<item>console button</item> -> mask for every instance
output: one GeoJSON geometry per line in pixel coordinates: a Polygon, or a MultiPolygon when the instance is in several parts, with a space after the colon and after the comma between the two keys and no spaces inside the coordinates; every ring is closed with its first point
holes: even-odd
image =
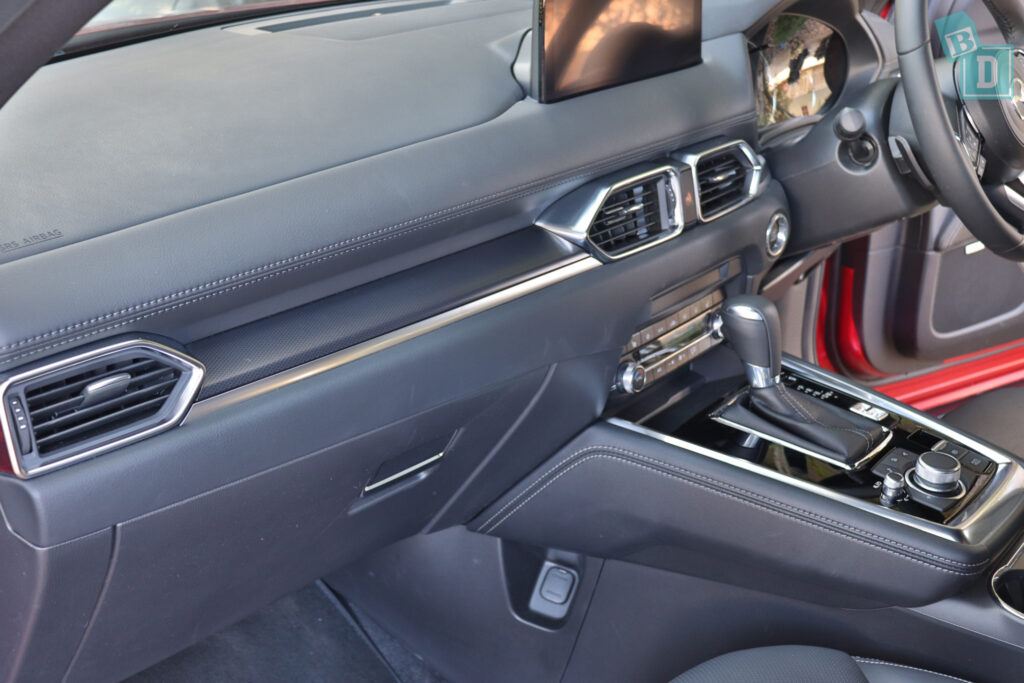
{"type": "Polygon", "coordinates": [[[888,472],[895,472],[903,474],[913,465],[917,457],[914,453],[902,448],[893,448],[872,467],[872,471],[877,477],[884,478],[888,472]]]}
{"type": "Polygon", "coordinates": [[[932,450],[948,454],[958,459],[962,458],[968,452],[966,448],[952,443],[946,440],[942,440],[935,445],[932,450]]]}
{"type": "Polygon", "coordinates": [[[985,474],[993,464],[990,460],[976,453],[970,452],[966,452],[960,459],[961,463],[965,469],[969,470],[978,474],[985,474]]]}
{"type": "Polygon", "coordinates": [[[994,468],[994,464],[989,459],[962,446],[957,445],[945,440],[943,440],[935,445],[934,450],[952,455],[959,460],[964,468],[972,471],[978,474],[984,474],[994,468]]]}

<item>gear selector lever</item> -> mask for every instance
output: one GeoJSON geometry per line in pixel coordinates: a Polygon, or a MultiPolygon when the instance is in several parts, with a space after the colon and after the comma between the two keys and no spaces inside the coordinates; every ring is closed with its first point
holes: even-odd
{"type": "Polygon", "coordinates": [[[727,299],[721,311],[723,334],[743,362],[748,380],[753,388],[766,388],[778,383],[781,370],[781,325],[776,307],[768,300],[763,297],[751,295],[742,295],[727,299]]]}
{"type": "Polygon", "coordinates": [[[742,361],[750,387],[746,406],[736,405],[729,407],[723,416],[731,422],[813,453],[845,469],[857,469],[864,465],[890,435],[886,428],[874,421],[820,400],[789,389],[779,381],[781,369],[781,325],[777,310],[772,302],[761,296],[743,295],[726,299],[721,312],[721,332],[742,361]]]}

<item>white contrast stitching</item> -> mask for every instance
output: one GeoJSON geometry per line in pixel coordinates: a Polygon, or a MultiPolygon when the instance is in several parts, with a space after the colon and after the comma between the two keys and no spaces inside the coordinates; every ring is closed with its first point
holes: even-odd
{"type": "MultiPolygon", "coordinates": [[[[415,218],[369,232],[228,276],[101,315],[0,346],[0,351],[9,351],[88,326],[135,312],[292,263],[302,261],[292,267],[239,283],[230,288],[224,289],[112,325],[1,360],[1,365],[107,331],[250,285],[315,264],[334,257],[436,224],[440,220],[429,220],[436,217],[455,218],[523,197],[533,192],[546,190],[587,177],[592,173],[691,136],[692,132],[686,136],[673,136],[618,154],[582,168],[573,176],[554,181],[557,174],[523,184],[415,218]],[[334,251],[344,245],[385,233],[394,234],[369,240],[352,248],[334,251]],[[421,221],[429,221],[410,229],[393,232],[421,221]],[[313,258],[325,252],[332,253],[313,258]]],[[[747,118],[745,113],[726,122],[730,123],[747,118]]]]}
{"type": "Polygon", "coordinates": [[[779,383],[778,387],[780,396],[802,417],[806,420],[809,420],[826,429],[851,432],[863,439],[866,443],[869,450],[872,445],[870,434],[865,430],[851,426],[847,427],[835,426],[831,426],[824,423],[802,407],[789,395],[787,387],[779,383]]]}
{"type": "Polygon", "coordinates": [[[869,658],[853,657],[854,660],[861,663],[876,664],[912,670],[918,671],[945,678],[963,683],[972,683],[965,679],[921,668],[874,659],[869,658]]]}
{"type": "Polygon", "coordinates": [[[602,457],[623,462],[656,472],[653,468],[619,457],[598,452],[573,462],[577,456],[590,451],[605,451],[635,458],[708,482],[711,486],[666,473],[661,473],[711,491],[820,529],[945,572],[966,575],[976,574],[988,561],[965,563],[939,556],[845,524],[838,521],[729,484],[634,452],[610,446],[591,446],[579,450],[550,469],[511,500],[478,528],[483,533],[491,533],[545,489],[577,466],[588,460],[602,457]],[[971,571],[950,570],[856,536],[872,538],[887,545],[901,548],[907,551],[936,561],[969,569],[976,568],[971,571]],[[547,477],[560,468],[564,469],[488,528],[489,524],[511,506],[524,497],[547,477]],[[760,503],[714,488],[717,486],[732,490],[747,497],[757,499],[760,503]],[[837,526],[853,533],[840,532],[825,525],[837,526]],[[792,512],[784,512],[778,508],[785,508],[792,512]],[[803,519],[799,516],[820,520],[803,519]]]}

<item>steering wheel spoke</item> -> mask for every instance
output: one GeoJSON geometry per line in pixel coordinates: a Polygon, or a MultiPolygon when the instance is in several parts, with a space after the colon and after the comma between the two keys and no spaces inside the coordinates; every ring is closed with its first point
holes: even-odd
{"type": "MultiPolygon", "coordinates": [[[[971,233],[995,254],[1017,261],[1024,261],[1024,238],[1019,227],[1024,225],[1024,186],[1006,182],[1016,179],[1024,165],[1024,55],[1018,53],[1013,61],[1015,83],[1013,100],[965,101],[956,65],[942,59],[939,74],[931,49],[931,27],[926,0],[900,0],[895,6],[897,48],[907,104],[922,160],[940,196],[957,214],[971,233]],[[940,82],[948,83],[951,74],[955,93],[943,92],[940,82]],[[951,94],[957,105],[951,111],[951,94]]],[[[1024,33],[1024,4],[1018,0],[986,0],[986,4],[998,17],[1008,43],[1015,44],[1024,33]]]]}

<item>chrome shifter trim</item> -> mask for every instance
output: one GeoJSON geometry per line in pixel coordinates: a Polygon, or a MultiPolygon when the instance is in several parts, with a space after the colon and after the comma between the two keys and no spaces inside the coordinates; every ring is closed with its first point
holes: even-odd
{"type": "Polygon", "coordinates": [[[780,383],[780,375],[777,374],[773,375],[770,369],[771,368],[745,363],[744,366],[748,380],[753,388],[763,389],[776,385],[780,383]]]}
{"type": "Polygon", "coordinates": [[[857,471],[881,453],[890,443],[894,434],[888,429],[884,438],[877,446],[851,465],[847,464],[818,452],[808,449],[776,436],[771,435],[745,425],[740,424],[720,415],[711,417],[714,421],[750,435],[756,436],[769,442],[778,444],[795,451],[824,462],[844,471],[857,471]]]}

